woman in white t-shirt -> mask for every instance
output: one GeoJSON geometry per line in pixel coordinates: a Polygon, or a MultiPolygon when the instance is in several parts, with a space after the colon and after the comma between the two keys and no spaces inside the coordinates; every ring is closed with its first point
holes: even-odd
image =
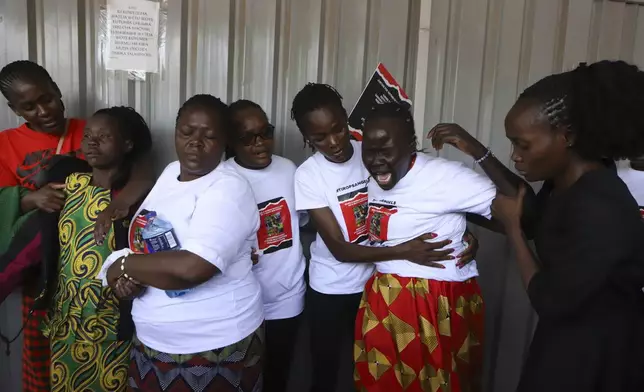
{"type": "Polygon", "coordinates": [[[274,127],[269,123],[266,113],[258,104],[247,100],[239,100],[230,105],[233,128],[233,133],[229,141],[228,162],[235,170],[249,181],[257,203],[260,224],[255,248],[258,256],[253,271],[261,286],[264,306],[266,343],[265,352],[264,392],[286,392],[302,311],[304,307],[305,283],[304,279],[305,261],[300,240],[300,221],[295,207],[294,178],[296,167],[290,160],[273,154],[274,127]]]}
{"type": "MultiPolygon", "coordinates": [[[[441,268],[431,268],[413,263],[402,257],[393,260],[376,263],[376,272],[366,284],[355,326],[355,342],[356,382],[361,391],[426,391],[441,390],[453,392],[480,391],[483,349],[483,301],[476,279],[478,272],[475,261],[461,267],[451,259],[439,263],[441,268]]],[[[412,114],[403,106],[394,103],[376,106],[366,121],[363,131],[362,159],[371,177],[369,184],[369,205],[367,222],[371,246],[392,247],[428,232],[437,233],[437,241],[450,240],[455,253],[466,247],[461,241],[466,228],[466,214],[490,219],[492,202],[499,188],[511,194],[517,192],[520,179],[509,172],[508,177],[499,180],[497,186],[491,180],[458,162],[437,158],[418,151],[412,114]]],[[[487,154],[484,159],[495,159],[487,154]]]]}
{"type": "Polygon", "coordinates": [[[106,281],[113,287],[121,276],[147,286],[146,291],[133,301],[132,314],[137,334],[131,357],[128,382],[136,391],[194,391],[235,390],[242,384],[247,391],[260,391],[262,386],[263,316],[260,287],[252,272],[251,251],[256,239],[259,217],[253,193],[247,181],[229,164],[221,161],[231,125],[228,106],[212,95],[196,95],[186,101],[179,111],[176,123],[175,144],[178,160],[168,165],[143,203],[130,230],[130,248],[136,248],[141,211],[156,212],[157,217],[171,224],[173,231],[155,243],[147,242],[141,254],[134,254],[129,250],[112,253],[109,260],[113,262],[106,272],[106,281]],[[164,242],[179,249],[149,253],[150,247],[164,242]],[[172,298],[168,291],[190,290],[172,298]]]}
{"type": "MultiPolygon", "coordinates": [[[[431,230],[420,232],[395,246],[379,248],[365,246],[368,236],[366,223],[367,213],[367,185],[370,177],[361,160],[361,142],[351,140],[347,122],[347,114],[342,104],[342,98],[334,88],[323,84],[309,83],[294,98],[291,115],[303,135],[306,144],[317,151],[298,168],[295,174],[295,189],[296,207],[298,211],[307,211],[317,231],[316,241],[311,245],[311,256],[309,268],[309,279],[310,289],[307,298],[311,324],[311,344],[313,367],[312,391],[328,392],[336,390],[341,354],[350,357],[352,346],[346,343],[353,340],[353,329],[364,285],[373,273],[373,262],[400,259],[404,259],[425,265],[436,266],[436,262],[450,258],[455,249],[440,249],[449,244],[450,240],[431,243],[425,241],[435,237],[431,230]]],[[[465,264],[472,258],[471,248],[464,251],[459,262],[465,264]]]]}

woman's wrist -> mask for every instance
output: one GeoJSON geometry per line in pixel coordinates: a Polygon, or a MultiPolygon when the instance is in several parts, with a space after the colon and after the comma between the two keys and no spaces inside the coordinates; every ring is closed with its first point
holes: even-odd
{"type": "Polygon", "coordinates": [[[521,227],[520,222],[515,222],[506,226],[506,235],[512,240],[523,240],[524,238],[523,232],[521,227]]]}
{"type": "Polygon", "coordinates": [[[481,161],[485,156],[490,154],[490,150],[482,144],[477,140],[473,148],[471,153],[471,157],[477,161],[481,161]]]}
{"type": "Polygon", "coordinates": [[[21,211],[24,213],[28,212],[35,209],[37,207],[36,206],[33,200],[33,191],[32,193],[31,191],[27,193],[21,198],[20,203],[21,211]]]}

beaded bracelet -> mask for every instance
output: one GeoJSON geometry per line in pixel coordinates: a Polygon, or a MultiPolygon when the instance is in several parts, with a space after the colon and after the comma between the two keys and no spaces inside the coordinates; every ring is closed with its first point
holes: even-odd
{"type": "Polygon", "coordinates": [[[121,276],[131,281],[132,279],[125,271],[125,264],[126,260],[129,255],[125,255],[121,260],[120,267],[121,272],[121,276]]]}
{"type": "Polygon", "coordinates": [[[488,147],[487,146],[487,150],[485,154],[480,158],[475,160],[474,162],[477,164],[479,164],[488,158],[492,155],[491,149],[488,147]]]}

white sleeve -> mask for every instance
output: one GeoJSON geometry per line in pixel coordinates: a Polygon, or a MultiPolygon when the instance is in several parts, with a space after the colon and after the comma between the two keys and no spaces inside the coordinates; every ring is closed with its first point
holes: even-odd
{"type": "Polygon", "coordinates": [[[233,177],[216,182],[198,198],[195,209],[189,224],[188,233],[181,249],[199,256],[217,267],[224,274],[231,263],[235,261],[239,253],[247,240],[256,235],[259,225],[259,216],[256,203],[251,188],[245,180],[233,177]]]}
{"type": "Polygon", "coordinates": [[[447,189],[449,189],[447,196],[450,203],[450,212],[469,213],[480,215],[490,220],[491,217],[491,205],[496,195],[496,188],[492,181],[486,176],[478,173],[460,162],[449,161],[449,168],[444,172],[443,181],[448,184],[447,189]]]}
{"type": "Polygon", "coordinates": [[[324,190],[319,188],[315,175],[300,167],[295,174],[294,186],[295,190],[296,210],[299,211],[306,211],[308,210],[329,207],[329,204],[325,196],[324,190]]]}
{"type": "Polygon", "coordinates": [[[112,253],[106,258],[100,270],[95,279],[101,280],[103,286],[106,287],[108,286],[107,277],[107,272],[114,262],[121,258],[129,255],[134,252],[128,248],[123,249],[119,250],[112,253]]]}

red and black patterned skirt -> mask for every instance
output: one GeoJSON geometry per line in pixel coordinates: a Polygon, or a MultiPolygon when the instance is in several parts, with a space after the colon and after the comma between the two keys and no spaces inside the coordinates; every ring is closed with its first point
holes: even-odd
{"type": "Polygon", "coordinates": [[[462,282],[447,282],[416,278],[406,278],[391,274],[376,273],[366,284],[356,322],[354,355],[356,385],[359,391],[378,392],[393,392],[397,391],[414,392],[436,391],[453,392],[477,392],[481,390],[481,379],[483,348],[482,344],[484,323],[483,317],[484,307],[479,287],[475,279],[462,282]]]}
{"type": "Polygon", "coordinates": [[[45,316],[45,311],[35,311],[29,318],[29,313],[34,304],[34,298],[26,294],[23,295],[22,310],[22,323],[25,325],[23,339],[23,357],[22,376],[23,392],[46,392],[50,390],[49,386],[50,382],[49,376],[50,354],[49,339],[43,335],[40,329],[41,323],[45,316]]]}

